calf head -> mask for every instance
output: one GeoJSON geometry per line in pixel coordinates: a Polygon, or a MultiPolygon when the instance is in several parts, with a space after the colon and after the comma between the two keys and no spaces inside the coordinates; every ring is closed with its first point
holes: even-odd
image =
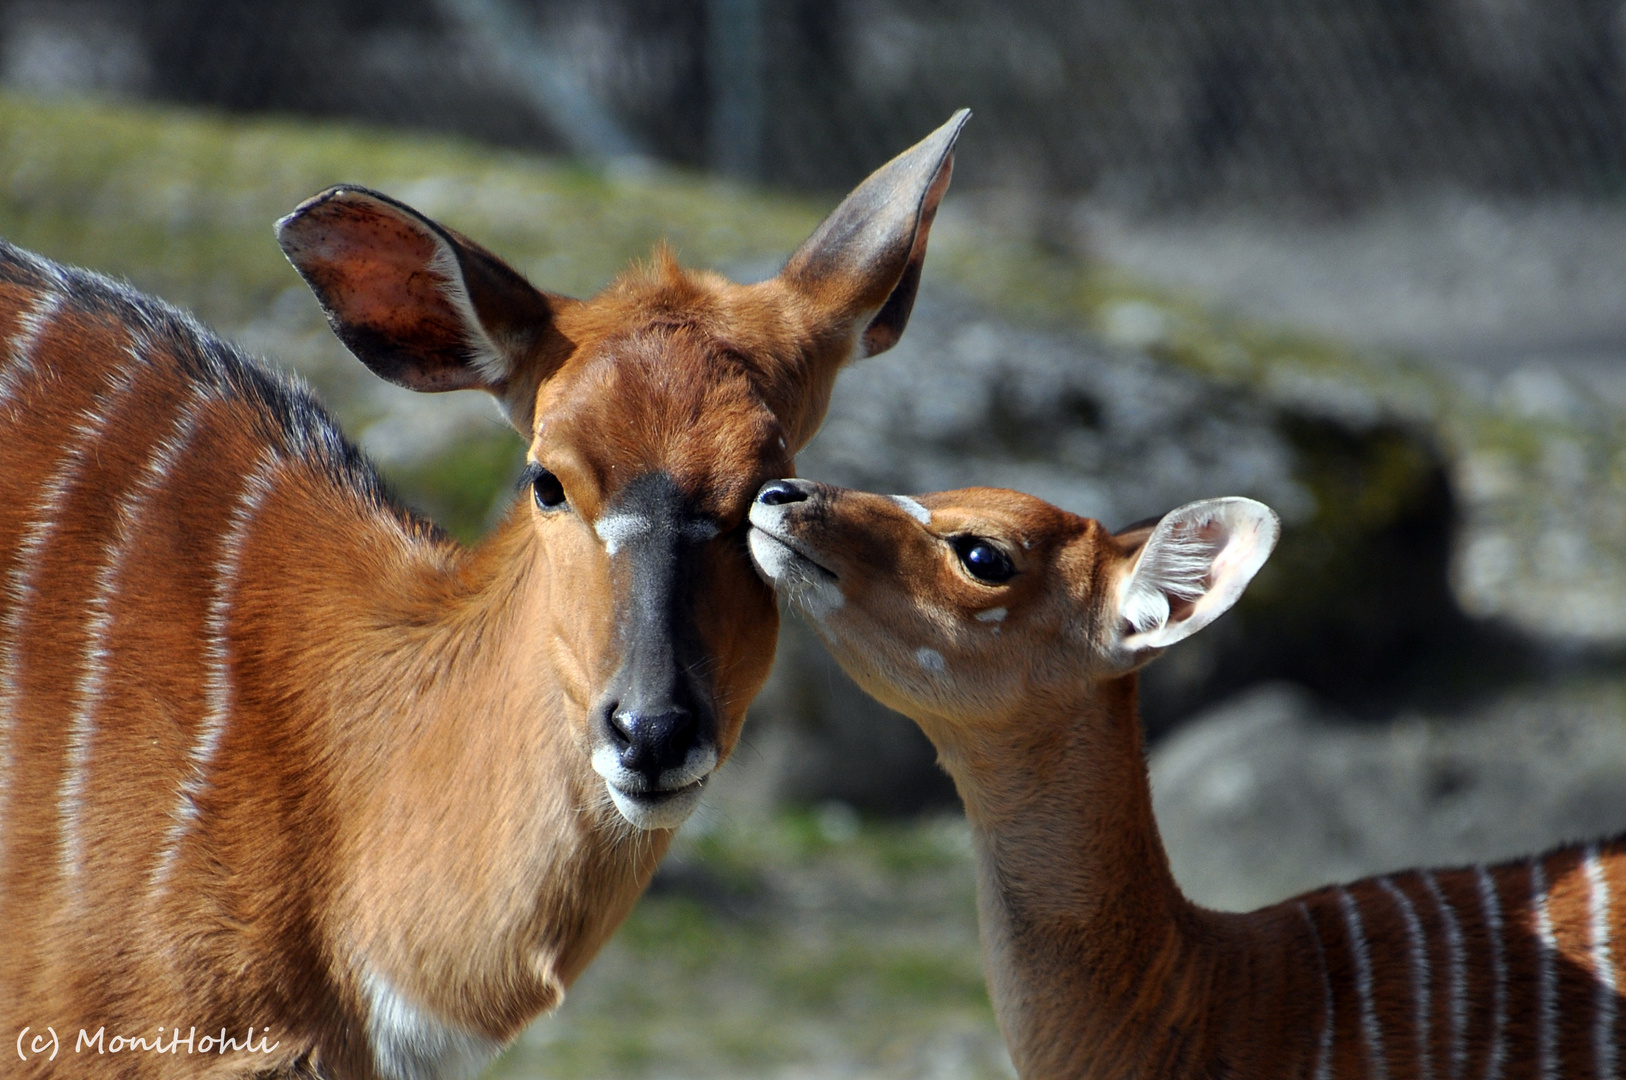
{"type": "Polygon", "coordinates": [[[751,513],[750,547],[762,576],[806,614],[843,668],[871,695],[917,720],[940,747],[960,742],[966,733],[1008,722],[1032,727],[1071,720],[1065,703],[1090,693],[1092,684],[1121,676],[1212,622],[1232,606],[1272,551],[1280,530],[1275,513],[1245,497],[1195,502],[1119,533],[1020,492],[980,487],[908,498],[851,491],[794,478],[765,484],[751,513]]]}

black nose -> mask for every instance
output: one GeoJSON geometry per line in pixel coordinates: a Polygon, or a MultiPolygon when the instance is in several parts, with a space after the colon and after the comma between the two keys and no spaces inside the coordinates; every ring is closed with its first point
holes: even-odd
{"type": "Polygon", "coordinates": [[[765,505],[774,506],[804,501],[808,498],[808,492],[793,480],[781,479],[768,482],[760,490],[757,496],[757,501],[765,505]]]}
{"type": "Polygon", "coordinates": [[[615,709],[608,718],[610,734],[622,767],[642,775],[651,788],[656,787],[663,772],[683,765],[699,740],[699,724],[691,710],[674,706],[665,711],[650,714],[631,710],[615,709]]]}

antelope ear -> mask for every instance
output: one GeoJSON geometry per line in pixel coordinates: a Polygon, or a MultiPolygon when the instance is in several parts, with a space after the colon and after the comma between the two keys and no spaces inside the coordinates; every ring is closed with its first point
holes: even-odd
{"type": "Polygon", "coordinates": [[[970,113],[962,108],[932,134],[870,175],[832,212],[790,259],[779,278],[809,298],[832,324],[855,331],[862,325],[851,359],[882,353],[897,342],[907,324],[916,295],[930,228],[951,176],[954,145],[970,113]]]}
{"type": "MultiPolygon", "coordinates": [[[[1118,644],[1132,654],[1167,647],[1196,633],[1230,608],[1265,562],[1280,536],[1280,521],[1269,507],[1250,499],[1233,497],[1191,503],[1167,514],[1150,530],[1116,592],[1116,610],[1124,635],[1118,644]]],[[[1133,526],[1124,538],[1137,540],[1133,526]]]]}
{"type": "Polygon", "coordinates": [[[482,389],[496,395],[525,435],[536,387],[571,350],[554,325],[555,306],[569,301],[543,294],[500,259],[472,241],[382,194],[353,186],[339,186],[314,196],[277,223],[278,244],[313,291],[339,339],[372,371],[393,383],[422,392],[482,389]]]}

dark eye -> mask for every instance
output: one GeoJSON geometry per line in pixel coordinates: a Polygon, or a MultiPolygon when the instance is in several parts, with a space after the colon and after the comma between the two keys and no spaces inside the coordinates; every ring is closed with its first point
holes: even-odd
{"type": "Polygon", "coordinates": [[[1006,582],[1015,575],[1016,569],[1008,556],[990,541],[974,536],[963,536],[954,540],[954,547],[962,563],[970,574],[982,581],[996,584],[1006,582]]]}
{"type": "Polygon", "coordinates": [[[555,510],[565,505],[566,497],[561,483],[555,475],[541,466],[533,463],[528,465],[522,477],[522,484],[528,483],[532,488],[533,496],[538,507],[545,510],[555,510]]]}

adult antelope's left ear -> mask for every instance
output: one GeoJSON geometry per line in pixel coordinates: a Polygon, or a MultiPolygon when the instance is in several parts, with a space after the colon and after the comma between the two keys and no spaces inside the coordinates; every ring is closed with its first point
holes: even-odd
{"type": "Polygon", "coordinates": [[[1116,645],[1132,659],[1183,640],[1215,620],[1235,603],[1272,551],[1280,535],[1280,520],[1269,507],[1250,499],[1233,497],[1194,502],[1168,513],[1146,532],[1144,526],[1127,530],[1117,538],[1127,546],[1141,545],[1116,588],[1116,624],[1122,636],[1116,645]]]}
{"type": "Polygon", "coordinates": [[[401,386],[427,392],[480,388],[499,398],[515,427],[528,437],[537,386],[568,356],[571,347],[554,326],[555,307],[574,301],[544,294],[488,250],[390,197],[356,186],[338,186],[310,198],[277,224],[277,239],[287,257],[312,289],[339,339],[376,374],[401,386]]]}
{"type": "Polygon", "coordinates": [[[792,256],[777,280],[808,302],[819,325],[817,337],[828,344],[811,357],[816,385],[805,388],[818,413],[795,425],[804,443],[822,419],[822,404],[838,368],[849,360],[872,356],[891,348],[904,332],[916,297],[930,229],[951,177],[954,146],[970,112],[962,108],[932,134],[870,175],[823,222],[792,256]]]}

